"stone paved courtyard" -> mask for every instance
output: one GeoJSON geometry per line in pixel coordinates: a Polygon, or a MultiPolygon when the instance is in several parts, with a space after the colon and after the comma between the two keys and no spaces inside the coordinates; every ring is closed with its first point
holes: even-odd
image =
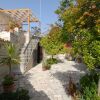
{"type": "Polygon", "coordinates": [[[79,80],[80,76],[84,75],[85,71],[85,68],[83,64],[78,64],[72,61],[67,61],[60,57],[61,62],[57,64],[52,65],[52,66],[51,70],[46,71],[42,71],[42,64],[40,64],[28,71],[20,80],[20,86],[23,87],[23,86],[27,89],[29,90],[29,95],[30,93],[31,100],[71,100],[71,97],[67,95],[65,91],[65,86],[66,88],[68,83],[69,77],[70,76],[72,76],[73,80],[77,83],[79,80]]]}

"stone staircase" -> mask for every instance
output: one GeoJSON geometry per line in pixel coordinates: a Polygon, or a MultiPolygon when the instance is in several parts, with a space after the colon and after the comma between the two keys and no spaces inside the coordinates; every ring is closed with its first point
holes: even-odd
{"type": "MultiPolygon", "coordinates": [[[[16,65],[12,65],[12,71],[15,73],[24,73],[29,70],[29,69],[33,67],[33,61],[35,57],[36,59],[35,55],[36,57],[37,45],[39,41],[39,38],[34,38],[34,39],[30,37],[31,38],[29,42],[27,44],[26,38],[25,40],[22,38],[26,37],[25,38],[27,37],[25,35],[28,33],[21,33],[19,37],[21,38],[19,38],[17,44],[18,42],[18,46],[16,43],[16,47],[17,46],[20,57],[20,64],[16,65]],[[20,44],[20,48],[19,46],[20,44]]],[[[4,57],[6,54],[5,48],[3,47],[1,48],[0,49],[0,58],[4,57]]],[[[4,70],[6,74],[8,72],[5,70],[4,70]]],[[[3,67],[3,68],[8,70],[7,68],[3,67]]],[[[1,71],[2,69],[2,68],[0,69],[1,71]]],[[[2,67],[1,65],[0,67],[2,67]]]]}
{"type": "Polygon", "coordinates": [[[19,65],[21,73],[24,73],[28,70],[34,65],[32,65],[33,63],[33,56],[34,50],[38,49],[37,48],[37,45],[39,41],[39,39],[32,39],[28,42],[30,43],[25,43],[21,49],[20,58],[20,65],[19,65]]]}

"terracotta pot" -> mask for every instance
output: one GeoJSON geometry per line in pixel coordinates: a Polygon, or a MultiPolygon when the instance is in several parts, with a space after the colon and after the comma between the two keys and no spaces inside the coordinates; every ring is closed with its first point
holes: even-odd
{"type": "Polygon", "coordinates": [[[82,59],[81,58],[77,58],[77,62],[80,63],[82,63],[82,59]]]}
{"type": "Polygon", "coordinates": [[[42,67],[42,70],[45,71],[50,69],[50,66],[47,65],[47,66],[42,67]]]}
{"type": "Polygon", "coordinates": [[[15,84],[10,84],[12,85],[3,85],[3,89],[5,93],[12,92],[15,90],[15,84]]]}
{"type": "Polygon", "coordinates": [[[44,71],[48,70],[44,67],[42,67],[42,70],[44,71]]]}
{"type": "Polygon", "coordinates": [[[73,58],[72,58],[71,54],[67,54],[65,57],[65,59],[69,60],[67,61],[72,61],[73,58]]]}
{"type": "Polygon", "coordinates": [[[72,48],[72,44],[71,43],[67,43],[63,46],[66,48],[72,48]]]}

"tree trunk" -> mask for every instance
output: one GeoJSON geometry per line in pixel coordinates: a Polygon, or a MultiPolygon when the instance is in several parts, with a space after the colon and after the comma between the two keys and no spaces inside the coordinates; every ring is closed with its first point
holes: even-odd
{"type": "Polygon", "coordinates": [[[52,58],[53,60],[53,56],[52,54],[52,58]]]}
{"type": "Polygon", "coordinates": [[[9,64],[9,74],[11,74],[11,61],[9,64]]]}

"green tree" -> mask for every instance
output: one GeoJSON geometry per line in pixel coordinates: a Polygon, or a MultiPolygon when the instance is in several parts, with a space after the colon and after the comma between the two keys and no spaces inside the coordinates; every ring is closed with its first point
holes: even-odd
{"type": "MultiPolygon", "coordinates": [[[[67,35],[66,42],[69,41],[71,42],[75,53],[77,53],[83,57],[84,62],[87,66],[88,69],[91,70],[95,69],[96,66],[100,67],[100,0],[66,0],[62,0],[62,2],[60,6],[56,11],[59,17],[59,21],[60,20],[63,27],[62,26],[62,31],[67,35]],[[67,3],[66,5],[66,1],[67,3]]],[[[98,92],[100,96],[100,81],[99,83],[99,88],[98,92]]]]}
{"type": "Polygon", "coordinates": [[[57,26],[52,26],[50,31],[49,34],[41,39],[41,44],[43,48],[44,46],[44,48],[48,54],[52,55],[52,56],[57,54],[60,53],[64,52],[64,44],[62,43],[61,36],[62,36],[61,32],[61,28],[57,26]]]}
{"type": "Polygon", "coordinates": [[[84,63],[87,65],[88,69],[92,70],[93,69],[97,66],[100,66],[100,13],[99,15],[100,9],[100,1],[98,0],[62,0],[61,5],[56,11],[56,12],[59,16],[59,18],[63,24],[62,31],[67,35],[66,42],[70,41],[71,42],[75,52],[81,55],[82,55],[83,59],[84,59],[84,63]]]}
{"type": "Polygon", "coordinates": [[[7,53],[6,57],[0,59],[0,64],[4,64],[8,66],[9,68],[9,73],[10,75],[11,71],[12,64],[18,64],[20,60],[19,61],[19,56],[16,50],[16,49],[15,45],[11,43],[7,43],[5,46],[6,52],[7,53]]]}

